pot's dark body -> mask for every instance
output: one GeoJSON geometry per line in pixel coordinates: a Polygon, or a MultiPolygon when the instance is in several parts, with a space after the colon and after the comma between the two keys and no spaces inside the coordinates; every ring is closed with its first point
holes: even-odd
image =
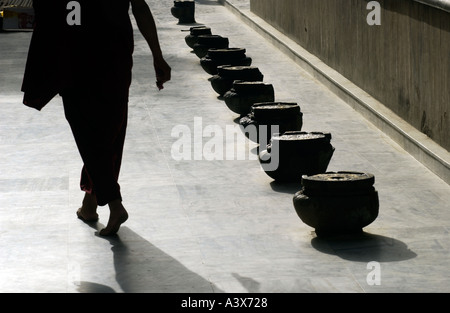
{"type": "Polygon", "coordinates": [[[251,111],[248,115],[241,118],[239,122],[245,129],[256,129],[256,134],[246,132],[246,136],[251,140],[265,146],[269,143],[273,135],[279,133],[283,133],[289,131],[301,131],[303,124],[303,114],[300,109],[300,106],[296,103],[274,102],[267,102],[263,103],[256,103],[251,107],[251,111]]]}
{"type": "Polygon", "coordinates": [[[375,180],[373,174],[354,172],[334,172],[302,177],[302,182],[303,188],[294,195],[293,202],[296,211],[301,220],[306,224],[314,228],[317,236],[332,236],[336,235],[360,233],[364,227],[370,224],[377,218],[379,211],[379,204],[378,193],[373,186],[375,180]]]}
{"type": "Polygon", "coordinates": [[[292,182],[300,182],[304,175],[308,176],[325,173],[333,155],[335,149],[331,144],[331,134],[319,132],[308,132],[295,131],[291,132],[286,132],[282,134],[275,134],[272,138],[266,150],[259,152],[259,161],[268,176],[277,181],[292,182]],[[264,169],[266,164],[271,164],[275,161],[279,165],[275,168],[264,169]]]}
{"type": "Polygon", "coordinates": [[[173,7],[171,8],[171,12],[173,16],[179,20],[179,24],[191,24],[196,22],[195,19],[195,1],[185,0],[175,0],[174,3],[173,7]]]}

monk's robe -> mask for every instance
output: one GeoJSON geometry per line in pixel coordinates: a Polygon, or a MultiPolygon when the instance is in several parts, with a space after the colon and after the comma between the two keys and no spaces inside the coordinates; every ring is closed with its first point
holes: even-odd
{"type": "Polygon", "coordinates": [[[24,93],[23,104],[41,111],[58,93],[62,98],[66,117],[70,126],[83,162],[80,184],[82,190],[96,195],[98,204],[102,206],[121,197],[118,181],[126,131],[129,89],[131,84],[134,46],[132,26],[129,13],[130,0],[81,0],[77,1],[57,0],[34,0],[35,24],[29,48],[22,87],[24,93]]]}

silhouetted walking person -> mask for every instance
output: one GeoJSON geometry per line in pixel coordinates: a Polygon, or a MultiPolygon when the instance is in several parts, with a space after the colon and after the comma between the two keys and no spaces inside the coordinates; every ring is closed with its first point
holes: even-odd
{"type": "Polygon", "coordinates": [[[134,46],[133,31],[129,13],[130,5],[139,29],[148,44],[152,54],[158,89],[171,78],[171,68],[164,59],[159,43],[156,26],[150,9],[144,0],[83,0],[75,1],[53,0],[34,0],[35,26],[30,45],[22,88],[24,95],[24,104],[40,111],[57,93],[62,96],[66,118],[70,125],[83,162],[80,185],[85,194],[82,205],[76,213],[79,218],[87,222],[98,220],[97,206],[109,206],[110,214],[107,226],[99,232],[105,236],[115,234],[128,217],[128,213],[122,203],[122,198],[118,181],[126,132],[129,89],[131,82],[133,61],[132,57],[134,46]]]}

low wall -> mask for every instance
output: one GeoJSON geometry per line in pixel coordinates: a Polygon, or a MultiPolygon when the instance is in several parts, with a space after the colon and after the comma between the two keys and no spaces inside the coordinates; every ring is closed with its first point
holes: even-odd
{"type": "Polygon", "coordinates": [[[448,151],[450,149],[450,0],[380,0],[380,25],[368,25],[367,16],[375,11],[367,8],[368,0],[250,0],[250,8],[252,12],[265,20],[365,91],[448,151]]]}

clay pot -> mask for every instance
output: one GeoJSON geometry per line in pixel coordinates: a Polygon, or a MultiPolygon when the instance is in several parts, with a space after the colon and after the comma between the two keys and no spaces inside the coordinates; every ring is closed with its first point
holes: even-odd
{"type": "Polygon", "coordinates": [[[191,27],[190,30],[190,34],[185,37],[185,41],[187,45],[191,48],[193,48],[196,43],[198,43],[198,36],[203,35],[212,35],[211,28],[204,26],[197,26],[195,27],[191,27]]]}
{"type": "Polygon", "coordinates": [[[235,80],[233,83],[232,88],[224,94],[223,98],[228,108],[232,111],[242,116],[249,114],[252,106],[256,103],[271,102],[275,101],[275,97],[273,85],[259,81],[255,82],[243,81],[235,80]]]}
{"type": "Polygon", "coordinates": [[[293,202],[297,214],[304,223],[314,228],[317,236],[332,236],[336,235],[360,233],[364,227],[370,224],[377,218],[379,211],[379,203],[378,194],[373,185],[375,181],[374,175],[369,173],[351,172],[331,172],[310,176],[304,176],[302,179],[302,189],[294,195],[293,202]]]}
{"type": "Polygon", "coordinates": [[[193,47],[194,52],[200,59],[206,56],[208,52],[209,49],[214,48],[220,48],[224,49],[229,47],[229,40],[227,37],[223,37],[219,35],[199,35],[197,38],[197,42],[193,47]]]}
{"type": "Polygon", "coordinates": [[[240,66],[222,65],[217,67],[218,74],[211,77],[210,81],[213,88],[220,96],[222,96],[233,87],[234,80],[247,81],[263,81],[264,76],[259,70],[259,68],[252,66],[240,66]]]}
{"type": "Polygon", "coordinates": [[[239,122],[245,129],[256,128],[256,134],[246,132],[245,134],[250,140],[261,144],[265,147],[270,141],[273,135],[277,133],[284,133],[288,131],[301,131],[303,124],[303,114],[300,109],[300,107],[297,103],[275,102],[266,102],[264,103],[255,103],[251,108],[251,112],[247,115],[241,118],[239,122]],[[255,127],[248,127],[253,125],[255,127]]]}
{"type": "Polygon", "coordinates": [[[246,50],[242,48],[212,48],[208,50],[206,57],[201,58],[200,63],[202,67],[208,74],[213,75],[219,74],[218,73],[217,67],[222,65],[239,66],[250,66],[252,62],[251,58],[245,55],[246,50]]]}
{"type": "Polygon", "coordinates": [[[173,16],[179,20],[179,24],[189,24],[196,23],[195,18],[195,1],[191,0],[176,0],[174,1],[174,5],[171,9],[171,12],[173,16]]]}
{"type": "Polygon", "coordinates": [[[300,182],[304,175],[308,176],[325,173],[335,150],[331,143],[331,133],[315,132],[290,131],[280,134],[274,134],[266,150],[259,152],[259,161],[266,174],[277,181],[290,182],[300,182]],[[277,162],[278,166],[274,168],[266,169],[264,165],[273,163],[273,161],[277,162]]]}

